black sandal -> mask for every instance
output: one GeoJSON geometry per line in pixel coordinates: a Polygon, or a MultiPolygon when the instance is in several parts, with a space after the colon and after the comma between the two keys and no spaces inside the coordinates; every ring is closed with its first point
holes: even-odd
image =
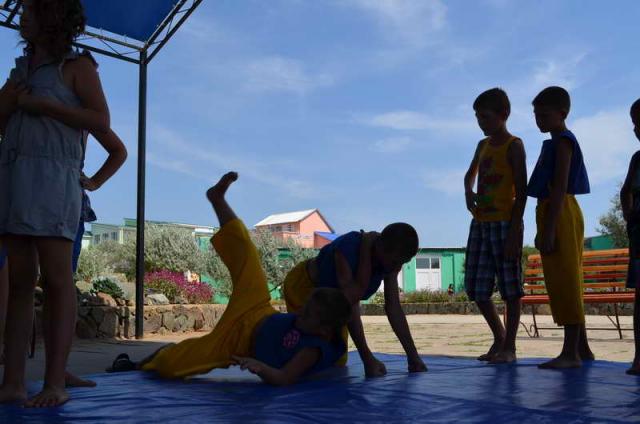
{"type": "Polygon", "coordinates": [[[133,371],[137,370],[137,364],[130,360],[128,354],[124,353],[118,355],[110,367],[106,368],[106,372],[110,373],[123,372],[133,371]]]}

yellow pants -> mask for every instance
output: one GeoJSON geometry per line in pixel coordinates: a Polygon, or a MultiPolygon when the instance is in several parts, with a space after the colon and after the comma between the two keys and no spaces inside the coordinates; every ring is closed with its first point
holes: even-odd
{"type": "Polygon", "coordinates": [[[161,350],[143,369],[156,371],[160,376],[167,378],[178,378],[205,373],[215,368],[225,368],[233,364],[231,355],[244,356],[251,356],[252,339],[256,325],[264,319],[277,311],[270,305],[270,296],[267,286],[267,280],[260,263],[259,255],[244,224],[237,219],[226,224],[211,239],[213,245],[231,274],[233,289],[228,305],[220,320],[210,333],[202,337],[189,339],[161,350]]]}
{"type": "MultiPolygon", "coordinates": [[[[558,219],[554,252],[547,255],[542,255],[542,261],[545,285],[550,299],[550,305],[554,321],[559,325],[584,324],[583,285],[583,273],[582,260],[584,236],[584,224],[582,212],[574,196],[566,195],[563,201],[563,206],[558,219]]],[[[548,199],[540,202],[536,210],[537,231],[541,238],[544,231],[545,219],[549,203],[548,199]]]]}
{"type": "MultiPolygon", "coordinates": [[[[308,261],[303,261],[295,266],[286,276],[283,285],[283,290],[287,311],[291,313],[299,313],[309,299],[315,287],[308,274],[307,269],[307,265],[308,261]]],[[[346,347],[348,345],[348,331],[347,327],[343,327],[342,332],[342,337],[346,347]]],[[[347,362],[347,352],[335,363],[339,366],[344,366],[347,362]]]]}

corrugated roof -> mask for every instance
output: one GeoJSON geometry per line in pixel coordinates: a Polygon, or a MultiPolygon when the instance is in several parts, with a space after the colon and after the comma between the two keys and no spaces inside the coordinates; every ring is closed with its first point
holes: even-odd
{"type": "Polygon", "coordinates": [[[271,215],[256,224],[255,223],[255,227],[272,225],[288,223],[295,223],[301,221],[313,213],[317,211],[317,209],[312,209],[308,210],[299,211],[284,213],[271,215]]]}

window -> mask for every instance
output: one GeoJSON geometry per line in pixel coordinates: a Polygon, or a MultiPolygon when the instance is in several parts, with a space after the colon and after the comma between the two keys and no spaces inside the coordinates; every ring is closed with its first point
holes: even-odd
{"type": "Polygon", "coordinates": [[[416,257],[416,269],[440,269],[440,258],[433,256],[421,257],[416,257]]]}
{"type": "Polygon", "coordinates": [[[440,258],[436,257],[432,257],[434,258],[431,258],[431,269],[440,269],[440,258]]]}
{"type": "Polygon", "coordinates": [[[103,235],[102,233],[102,239],[103,243],[104,241],[108,241],[109,237],[109,234],[108,233],[104,233],[103,235]]]}
{"type": "Polygon", "coordinates": [[[416,258],[416,268],[419,269],[429,269],[430,267],[431,262],[431,258],[427,257],[426,258],[422,257],[424,258],[416,258]]]}
{"type": "Polygon", "coordinates": [[[286,224],[284,231],[291,232],[293,232],[293,225],[289,223],[290,224],[286,224]]]}
{"type": "Polygon", "coordinates": [[[100,242],[100,236],[101,235],[97,234],[95,235],[94,236],[94,244],[99,244],[100,242]]]}
{"type": "Polygon", "coordinates": [[[118,239],[118,233],[116,232],[112,232],[111,234],[111,238],[113,241],[117,241],[118,239]]]}

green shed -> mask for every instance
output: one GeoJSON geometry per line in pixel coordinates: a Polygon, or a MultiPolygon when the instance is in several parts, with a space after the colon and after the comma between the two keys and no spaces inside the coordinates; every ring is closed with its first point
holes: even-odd
{"type": "Polygon", "coordinates": [[[419,290],[429,290],[433,291],[442,290],[447,290],[449,285],[453,285],[455,291],[458,292],[464,289],[464,270],[465,248],[420,248],[418,254],[409,262],[404,265],[398,281],[405,292],[411,292],[419,290]]]}

